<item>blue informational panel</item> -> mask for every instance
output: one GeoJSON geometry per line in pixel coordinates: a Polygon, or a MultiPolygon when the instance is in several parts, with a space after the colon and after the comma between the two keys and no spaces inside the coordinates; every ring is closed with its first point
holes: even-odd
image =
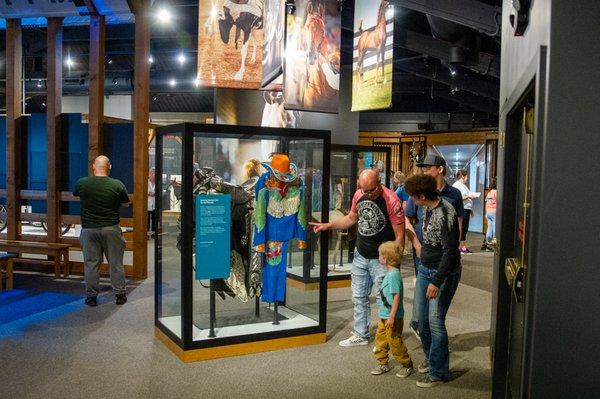
{"type": "Polygon", "coordinates": [[[231,221],[231,196],[227,194],[217,194],[213,195],[195,195],[195,257],[196,279],[227,279],[230,274],[230,243],[231,221]]]}

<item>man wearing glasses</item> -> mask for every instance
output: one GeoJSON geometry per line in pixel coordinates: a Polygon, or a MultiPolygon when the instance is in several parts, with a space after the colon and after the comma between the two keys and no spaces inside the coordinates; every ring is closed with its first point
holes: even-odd
{"type": "MultiPolygon", "coordinates": [[[[362,171],[359,177],[359,188],[353,196],[351,211],[344,217],[328,223],[310,223],[315,233],[332,229],[347,229],[357,224],[358,234],[356,248],[351,270],[353,303],[354,307],[354,324],[353,331],[350,337],[340,342],[339,345],[345,347],[367,345],[370,338],[370,323],[371,315],[369,298],[374,283],[377,293],[387,269],[379,263],[378,246],[384,242],[389,241],[396,241],[400,248],[404,248],[404,214],[400,201],[394,192],[382,185],[377,171],[371,169],[362,171]]],[[[377,301],[381,300],[377,295],[377,301]]]]}

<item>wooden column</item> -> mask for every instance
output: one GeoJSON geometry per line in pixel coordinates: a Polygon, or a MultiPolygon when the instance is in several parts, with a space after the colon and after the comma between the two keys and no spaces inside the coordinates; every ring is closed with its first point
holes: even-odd
{"type": "Polygon", "coordinates": [[[135,64],[133,110],[134,128],[134,181],[133,216],[134,220],[133,231],[133,273],[136,278],[147,278],[147,196],[149,155],[148,150],[149,106],[149,49],[150,45],[149,16],[150,0],[134,0],[135,28],[135,64]]]}
{"type": "Polygon", "coordinates": [[[47,82],[46,115],[47,141],[47,210],[46,219],[48,227],[47,242],[58,242],[60,235],[60,224],[61,157],[61,139],[62,135],[60,123],[60,117],[62,110],[62,70],[63,66],[62,47],[63,32],[62,27],[62,17],[52,17],[47,19],[48,23],[47,36],[47,82]]]}
{"type": "MultiPolygon", "coordinates": [[[[104,141],[103,132],[104,103],[105,63],[105,17],[93,13],[90,17],[90,46],[89,67],[90,75],[89,98],[89,116],[88,155],[89,165],[91,165],[96,157],[102,154],[104,141]]],[[[91,167],[89,171],[91,174],[91,167]]]]}
{"type": "Polygon", "coordinates": [[[6,46],[6,106],[7,174],[7,239],[16,239],[20,238],[20,210],[21,166],[22,153],[21,149],[20,118],[22,114],[22,90],[21,86],[22,80],[22,38],[21,21],[17,19],[7,19],[6,46]]]}

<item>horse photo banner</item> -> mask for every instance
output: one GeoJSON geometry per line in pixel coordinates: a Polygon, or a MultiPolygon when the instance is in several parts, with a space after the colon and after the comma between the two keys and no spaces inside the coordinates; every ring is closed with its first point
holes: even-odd
{"type": "Polygon", "coordinates": [[[263,88],[280,76],[283,72],[283,63],[285,24],[285,5],[284,1],[278,0],[264,0],[264,36],[265,34],[263,53],[262,66],[263,70],[262,85],[263,88]]]}
{"type": "Polygon", "coordinates": [[[392,103],[393,77],[393,43],[394,29],[393,7],[388,0],[356,0],[354,18],[353,65],[353,72],[352,111],[362,111],[382,109],[391,107],[392,103]]]}
{"type": "Polygon", "coordinates": [[[198,78],[200,85],[208,87],[219,87],[257,89],[261,87],[262,76],[263,44],[263,0],[246,0],[243,5],[239,0],[199,0],[198,65],[198,78]]]}
{"type": "Polygon", "coordinates": [[[334,113],[338,113],[340,74],[340,53],[341,21],[338,9],[337,0],[295,0],[296,12],[287,16],[286,46],[285,55],[284,85],[285,107],[289,109],[334,113]]]}

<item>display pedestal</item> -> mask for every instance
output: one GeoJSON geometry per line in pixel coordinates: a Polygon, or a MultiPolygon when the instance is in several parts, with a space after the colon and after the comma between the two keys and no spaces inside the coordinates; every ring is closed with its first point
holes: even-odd
{"type": "Polygon", "coordinates": [[[319,333],[301,336],[275,339],[239,344],[235,344],[201,349],[183,350],[165,334],[159,328],[155,328],[155,337],[160,341],[183,362],[194,362],[234,356],[238,356],[256,353],[267,352],[304,346],[322,344],[326,342],[326,333],[319,333]]]}

